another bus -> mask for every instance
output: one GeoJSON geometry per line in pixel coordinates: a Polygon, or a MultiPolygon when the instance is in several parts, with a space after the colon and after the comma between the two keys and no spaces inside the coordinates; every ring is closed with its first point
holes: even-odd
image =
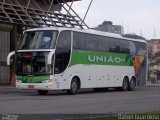
{"type": "Polygon", "coordinates": [[[49,90],[66,90],[70,94],[76,94],[79,89],[86,88],[94,88],[94,89],[115,87],[116,88],[120,88],[125,91],[126,90],[135,90],[137,83],[146,80],[147,62],[147,46],[145,40],[138,40],[127,38],[125,38],[120,35],[111,33],[103,32],[92,30],[81,30],[73,28],[36,28],[25,31],[24,36],[19,47],[17,51],[14,51],[8,54],[7,61],[8,65],[10,65],[10,59],[12,55],[16,54],[16,87],[19,89],[34,89],[38,91],[38,93],[43,95],[48,93],[49,90]],[[138,74],[140,74],[140,79],[138,75],[138,74]]]}

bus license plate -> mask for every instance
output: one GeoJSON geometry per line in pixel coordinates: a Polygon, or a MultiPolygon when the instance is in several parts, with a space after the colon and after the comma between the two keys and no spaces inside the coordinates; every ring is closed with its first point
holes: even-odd
{"type": "Polygon", "coordinates": [[[28,85],[28,88],[33,89],[34,87],[34,85],[28,85]]]}

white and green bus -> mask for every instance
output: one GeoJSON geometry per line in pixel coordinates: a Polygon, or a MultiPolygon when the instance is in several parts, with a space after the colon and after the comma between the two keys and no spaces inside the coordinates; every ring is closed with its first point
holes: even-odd
{"type": "MultiPolygon", "coordinates": [[[[8,65],[10,65],[10,59],[12,55],[16,54],[16,87],[19,89],[33,89],[37,90],[41,94],[47,94],[49,90],[66,90],[70,94],[76,94],[79,89],[88,88],[92,88],[96,89],[101,88],[107,88],[114,87],[121,88],[124,90],[134,90],[137,84],[136,68],[134,64],[138,67],[144,63],[144,69],[141,71],[146,71],[147,67],[146,63],[147,57],[146,58],[147,52],[146,41],[142,40],[136,40],[122,37],[121,35],[111,33],[103,32],[92,30],[81,30],[73,28],[36,28],[25,31],[24,36],[19,47],[17,51],[14,51],[8,54],[7,61],[8,65]],[[134,60],[137,56],[141,61],[138,63],[136,63],[138,60],[134,63],[134,60]]],[[[147,75],[145,75],[139,79],[145,80],[147,75]]]]}

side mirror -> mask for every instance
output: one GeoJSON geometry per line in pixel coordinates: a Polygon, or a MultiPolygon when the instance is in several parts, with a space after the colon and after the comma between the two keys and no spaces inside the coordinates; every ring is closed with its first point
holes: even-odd
{"type": "Polygon", "coordinates": [[[15,51],[13,51],[9,53],[7,57],[7,65],[11,65],[11,62],[13,62],[13,59],[10,58],[15,54],[15,51]]]}

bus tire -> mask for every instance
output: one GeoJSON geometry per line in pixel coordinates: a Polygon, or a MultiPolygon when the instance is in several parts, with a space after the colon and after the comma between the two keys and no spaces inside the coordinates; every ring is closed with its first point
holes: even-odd
{"type": "Polygon", "coordinates": [[[128,78],[126,77],[124,77],[122,85],[122,89],[123,91],[127,91],[129,89],[129,85],[128,78]]]}
{"type": "Polygon", "coordinates": [[[38,93],[41,95],[47,95],[48,94],[48,90],[38,90],[38,93]]]}
{"type": "Polygon", "coordinates": [[[70,95],[73,95],[77,94],[78,91],[80,87],[77,77],[73,77],[71,82],[70,89],[66,92],[70,95]]]}
{"type": "Polygon", "coordinates": [[[132,77],[129,83],[129,91],[134,91],[136,87],[136,79],[133,77],[132,77]]]}

